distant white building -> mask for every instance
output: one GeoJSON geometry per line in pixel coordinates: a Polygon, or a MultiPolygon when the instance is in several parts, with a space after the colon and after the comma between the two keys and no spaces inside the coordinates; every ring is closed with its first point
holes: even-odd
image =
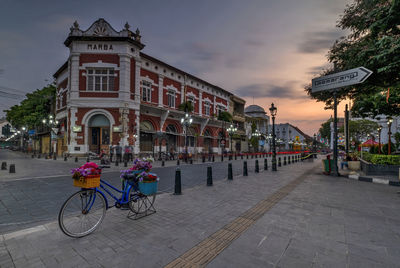
{"type": "Polygon", "coordinates": [[[289,123],[285,123],[281,124],[275,124],[275,132],[277,141],[276,142],[277,147],[281,150],[291,150],[295,148],[304,149],[306,145],[312,142],[313,138],[306,134],[297,127],[292,125],[289,123]]]}
{"type": "Polygon", "coordinates": [[[261,106],[255,105],[251,105],[246,107],[244,111],[246,119],[246,126],[245,126],[247,138],[250,140],[253,134],[252,129],[253,122],[256,127],[256,131],[260,134],[259,139],[259,146],[258,151],[269,151],[269,146],[267,138],[270,128],[269,117],[265,111],[261,106]]]}

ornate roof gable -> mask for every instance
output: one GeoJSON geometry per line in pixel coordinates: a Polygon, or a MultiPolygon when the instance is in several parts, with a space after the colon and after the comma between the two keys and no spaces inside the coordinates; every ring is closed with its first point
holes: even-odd
{"type": "Polygon", "coordinates": [[[141,42],[141,37],[139,29],[134,32],[129,30],[130,26],[127,22],[124,26],[124,29],[118,32],[106,21],[102,17],[96,21],[85,31],[84,31],[79,28],[79,25],[76,20],[73,25],[70,29],[69,35],[64,44],[68,46],[72,40],[88,40],[88,38],[95,38],[93,39],[105,38],[109,39],[111,38],[120,39],[124,39],[134,43],[141,48],[145,47],[141,42]]]}

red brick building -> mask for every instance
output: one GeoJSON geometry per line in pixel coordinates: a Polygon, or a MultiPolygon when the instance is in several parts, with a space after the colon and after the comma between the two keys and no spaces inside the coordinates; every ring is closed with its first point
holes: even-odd
{"type": "Polygon", "coordinates": [[[223,122],[215,119],[218,112],[232,110],[232,105],[244,105],[244,101],[237,102],[238,97],[223,89],[141,52],[144,47],[139,30],[132,32],[128,24],[119,32],[115,30],[103,19],[99,19],[85,31],[81,30],[76,22],[71,28],[69,35],[64,43],[70,50],[68,61],[54,74],[57,83],[56,117],[60,123],[60,128],[57,150],[59,154],[65,151],[72,154],[83,154],[89,151],[97,152],[101,149],[108,150],[110,144],[133,145],[135,153],[152,153],[160,151],[182,152],[184,147],[184,130],[179,120],[185,115],[179,108],[180,104],[187,101],[192,103],[194,110],[191,114],[193,121],[187,134],[188,150],[193,153],[206,152],[220,152],[219,140],[226,137],[223,122]]]}

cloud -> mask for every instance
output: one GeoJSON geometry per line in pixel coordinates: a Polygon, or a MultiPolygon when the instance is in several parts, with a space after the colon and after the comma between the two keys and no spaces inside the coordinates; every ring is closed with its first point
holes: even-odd
{"type": "Polygon", "coordinates": [[[322,51],[328,51],[330,47],[334,44],[335,40],[339,39],[343,35],[343,31],[338,29],[326,31],[309,32],[305,32],[302,37],[302,40],[298,46],[298,51],[302,53],[318,53],[322,51]]]}
{"type": "Polygon", "coordinates": [[[299,94],[300,92],[293,87],[298,84],[298,81],[290,81],[282,85],[270,84],[264,83],[266,84],[252,84],[240,87],[234,92],[243,97],[248,97],[261,98],[265,97],[278,98],[304,99],[309,97],[304,93],[299,94]]]}
{"type": "Polygon", "coordinates": [[[308,68],[307,74],[315,76],[316,75],[320,74],[330,66],[329,62],[328,64],[321,65],[317,66],[315,66],[308,68]]]}

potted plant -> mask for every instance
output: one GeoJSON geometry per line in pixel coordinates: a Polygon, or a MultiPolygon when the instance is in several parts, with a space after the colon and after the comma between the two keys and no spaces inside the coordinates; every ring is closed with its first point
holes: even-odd
{"type": "Polygon", "coordinates": [[[145,159],[137,159],[133,162],[133,166],[127,170],[121,170],[121,178],[123,178],[129,174],[135,174],[135,180],[133,183],[137,185],[140,192],[146,195],[151,195],[157,193],[157,186],[159,179],[156,174],[150,172],[152,168],[151,164],[153,160],[150,158],[145,159]]]}
{"type": "Polygon", "coordinates": [[[72,169],[71,172],[73,174],[72,178],[75,179],[73,183],[75,187],[88,188],[92,188],[99,187],[100,185],[100,180],[101,170],[96,163],[91,162],[87,162],[89,163],[86,163],[82,166],[78,168],[72,169]]]}
{"type": "Polygon", "coordinates": [[[349,154],[347,160],[348,165],[348,169],[354,172],[360,170],[360,162],[357,155],[354,152],[353,154],[349,154]]]}

